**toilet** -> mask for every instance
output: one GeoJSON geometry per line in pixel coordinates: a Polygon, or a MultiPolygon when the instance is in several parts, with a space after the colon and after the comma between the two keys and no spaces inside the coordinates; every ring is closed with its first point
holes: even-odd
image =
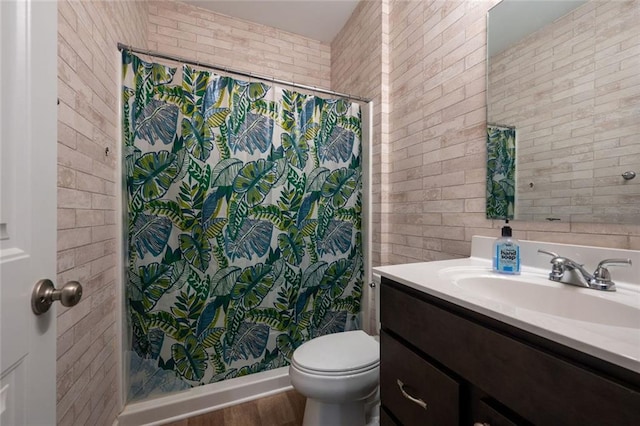
{"type": "MultiPolygon", "coordinates": [[[[377,424],[377,420],[380,349],[378,340],[361,330],[355,330],[321,336],[304,343],[294,351],[289,369],[289,377],[294,388],[307,398],[304,415],[303,426],[361,426],[377,424]]],[[[380,317],[376,309],[376,318],[380,317]]]]}
{"type": "Polygon", "coordinates": [[[379,343],[372,337],[360,330],[355,330],[322,336],[311,340],[303,344],[294,351],[289,370],[290,379],[294,388],[307,398],[303,422],[303,426],[322,426],[326,425],[365,426],[365,402],[376,394],[379,380],[379,343]]]}

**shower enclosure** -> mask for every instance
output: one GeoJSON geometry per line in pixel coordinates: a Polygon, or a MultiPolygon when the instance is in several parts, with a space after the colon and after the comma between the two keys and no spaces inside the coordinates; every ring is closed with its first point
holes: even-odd
{"type": "Polygon", "coordinates": [[[125,229],[125,285],[128,368],[128,402],[243,376],[288,365],[294,349],[307,340],[325,334],[361,328],[361,307],[365,264],[363,248],[363,179],[362,112],[358,104],[345,99],[325,99],[261,82],[242,81],[185,64],[175,67],[145,61],[124,49],[122,98],[125,229]]]}

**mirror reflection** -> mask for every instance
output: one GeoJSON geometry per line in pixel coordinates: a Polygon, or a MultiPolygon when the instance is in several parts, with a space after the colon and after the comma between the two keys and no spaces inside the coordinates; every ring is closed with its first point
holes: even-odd
{"type": "Polygon", "coordinates": [[[640,1],[526,1],[504,0],[489,11],[488,20],[488,149],[487,216],[491,218],[514,217],[521,220],[621,223],[640,223],[640,177],[633,176],[640,173],[640,30],[640,1]]]}

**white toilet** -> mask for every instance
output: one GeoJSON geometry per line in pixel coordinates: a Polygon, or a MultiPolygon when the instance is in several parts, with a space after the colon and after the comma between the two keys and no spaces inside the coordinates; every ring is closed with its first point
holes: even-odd
{"type": "MultiPolygon", "coordinates": [[[[321,336],[306,342],[294,351],[289,369],[290,381],[296,390],[307,398],[304,415],[303,426],[363,426],[373,417],[369,425],[377,424],[378,395],[380,350],[378,340],[360,330],[355,330],[321,336]]],[[[376,310],[376,319],[379,319],[379,306],[376,310]]],[[[379,276],[377,282],[376,291],[379,287],[379,276]]]]}
{"type": "Polygon", "coordinates": [[[303,426],[329,426],[365,426],[365,402],[376,395],[379,379],[379,342],[361,330],[357,330],[317,337],[303,344],[294,351],[289,370],[290,379],[294,388],[307,398],[303,422],[303,426]]]}

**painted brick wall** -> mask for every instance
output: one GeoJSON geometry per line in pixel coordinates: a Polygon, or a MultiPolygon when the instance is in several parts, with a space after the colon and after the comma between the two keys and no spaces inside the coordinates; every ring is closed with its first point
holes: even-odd
{"type": "Polygon", "coordinates": [[[388,224],[391,252],[388,257],[389,264],[464,256],[470,252],[470,236],[464,235],[469,225],[492,226],[484,218],[484,130],[485,121],[484,88],[485,2],[413,2],[395,1],[391,3],[390,58],[390,82],[391,86],[389,199],[391,208],[383,218],[388,224]]]}
{"type": "Polygon", "coordinates": [[[640,12],[640,3],[591,1],[490,59],[489,86],[489,121],[516,126],[517,130],[518,164],[516,169],[518,186],[517,218],[543,220],[548,217],[584,222],[610,222],[614,220],[631,223],[640,216],[640,180],[626,181],[620,175],[640,165],[640,146],[638,139],[640,117],[638,71],[640,64],[640,34],[636,27],[640,12]]]}
{"type": "Polygon", "coordinates": [[[377,265],[382,264],[385,251],[385,242],[382,237],[386,235],[382,230],[381,213],[388,197],[382,191],[387,174],[388,113],[389,109],[388,60],[388,10],[389,4],[388,0],[382,1],[364,1],[359,4],[346,24],[331,44],[331,79],[332,89],[338,91],[372,99],[373,103],[372,126],[372,239],[372,264],[377,265]]]}
{"type": "Polygon", "coordinates": [[[116,175],[116,164],[119,158],[118,99],[120,60],[116,47],[118,41],[145,47],[147,31],[146,2],[95,2],[59,1],[58,6],[58,205],[58,286],[70,280],[79,280],[84,288],[83,300],[70,310],[58,305],[57,380],[57,425],[111,425],[119,411],[117,390],[119,371],[117,363],[116,344],[120,331],[116,329],[116,241],[116,190],[119,181],[116,175]]]}
{"type": "MultiPolygon", "coordinates": [[[[387,246],[384,237],[388,234],[382,231],[384,225],[381,219],[381,212],[386,209],[388,196],[382,190],[386,187],[387,167],[389,92],[388,52],[389,26],[389,0],[362,1],[356,8],[346,24],[331,44],[331,81],[333,90],[369,98],[374,102],[371,120],[372,136],[371,164],[372,208],[371,216],[372,228],[372,266],[384,264],[387,246]]],[[[370,297],[369,304],[372,308],[368,313],[369,330],[377,331],[374,292],[364,292],[370,297]]]]}
{"type": "MultiPolygon", "coordinates": [[[[387,229],[391,250],[386,263],[399,263],[469,256],[471,235],[497,236],[500,223],[485,220],[485,172],[486,152],[485,144],[486,106],[486,11],[498,1],[392,1],[390,11],[390,98],[389,181],[386,190],[389,194],[390,211],[383,213],[382,220],[387,229]]],[[[636,249],[640,248],[640,226],[578,223],[514,222],[514,237],[524,239],[636,249]]]]}
{"type": "Polygon", "coordinates": [[[149,3],[149,26],[148,31],[149,49],[164,52],[215,65],[318,87],[330,88],[330,45],[318,41],[274,28],[234,18],[190,5],[178,2],[154,2],[149,3]]]}

